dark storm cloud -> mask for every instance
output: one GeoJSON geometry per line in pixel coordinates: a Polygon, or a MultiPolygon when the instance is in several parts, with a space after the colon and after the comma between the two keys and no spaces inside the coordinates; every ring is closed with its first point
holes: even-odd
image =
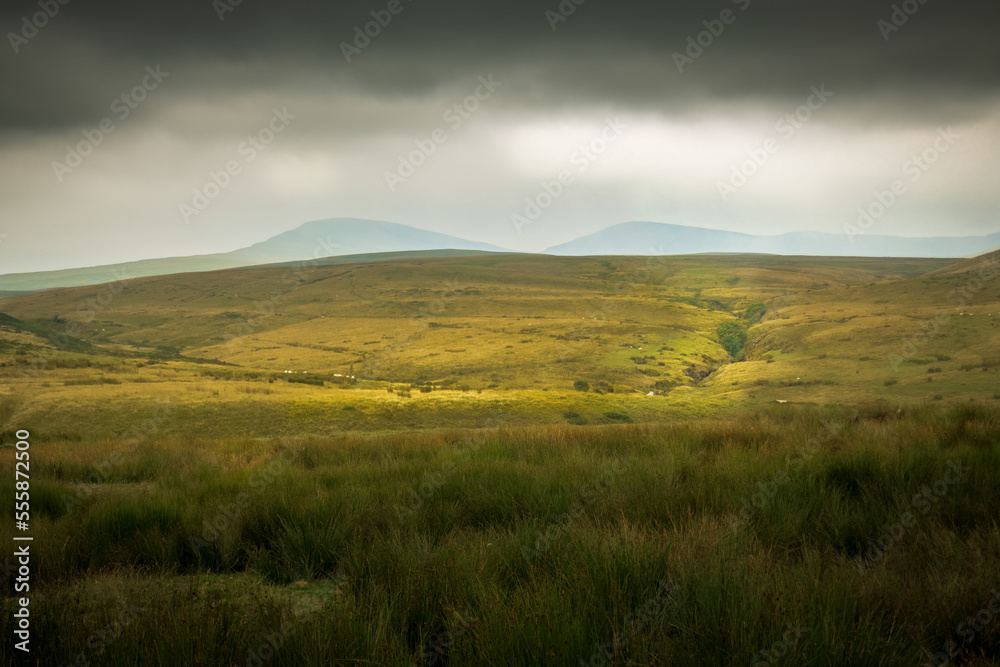
{"type": "MultiPolygon", "coordinates": [[[[502,104],[529,107],[611,103],[675,113],[717,103],[759,101],[784,104],[798,99],[810,85],[824,83],[856,101],[870,100],[873,113],[903,119],[964,105],[995,96],[1000,88],[1000,42],[995,37],[996,3],[909,0],[917,10],[886,42],[876,21],[890,19],[894,3],[855,0],[851,2],[619,2],[586,0],[552,30],[546,10],[559,11],[559,1],[467,2],[428,2],[401,0],[404,9],[350,65],[346,62],[340,44],[352,41],[354,28],[371,20],[370,12],[384,9],[388,2],[276,3],[244,0],[220,20],[211,0],[166,3],[69,1],[16,55],[7,44],[0,61],[6,93],[0,102],[0,126],[5,130],[45,131],[89,122],[105,113],[109,101],[133,85],[145,66],[158,63],[190,70],[173,94],[222,94],[243,89],[289,89],[298,79],[385,99],[428,96],[459,84],[472,73],[503,71],[512,82],[502,104]],[[733,10],[736,20],[681,75],[672,56],[725,10],[733,10]],[[258,63],[224,77],[224,64],[258,63]]],[[[20,32],[23,17],[39,11],[37,3],[16,2],[0,9],[0,26],[5,34],[20,32]]]]}
{"type": "Polygon", "coordinates": [[[995,232],[995,147],[1000,136],[1000,52],[994,4],[945,0],[843,0],[838,2],[545,0],[477,1],[390,0],[270,3],[259,0],[207,0],[147,3],[82,0],[19,0],[0,7],[0,239],[0,273],[233,250],[315,219],[340,216],[390,220],[521,250],[539,250],[626,220],[649,220],[753,232],[838,231],[944,129],[953,127],[963,138],[878,224],[878,232],[917,235],[995,232]],[[523,230],[511,220],[618,116],[629,130],[536,221],[523,230]],[[239,162],[240,172],[195,219],[180,214],[267,124],[277,109],[287,110],[293,121],[255,161],[239,162]],[[809,119],[737,194],[723,200],[720,190],[793,112],[809,119]],[[342,47],[394,1],[403,8],[379,34],[346,58],[342,47]],[[157,67],[170,74],[125,116],[112,106],[157,67]],[[59,10],[25,41],[19,34],[41,5],[59,10]],[[817,86],[836,94],[818,109],[803,106],[817,86]],[[482,76],[503,83],[485,100],[473,97],[482,76]],[[457,125],[448,120],[450,110],[471,101],[474,113],[457,125]],[[447,128],[445,141],[428,156],[419,154],[438,128],[447,128]],[[400,186],[390,187],[407,162],[427,162],[400,186]],[[890,24],[896,4],[911,9],[898,31],[890,24]],[[679,72],[676,52],[690,56],[679,72]]]}

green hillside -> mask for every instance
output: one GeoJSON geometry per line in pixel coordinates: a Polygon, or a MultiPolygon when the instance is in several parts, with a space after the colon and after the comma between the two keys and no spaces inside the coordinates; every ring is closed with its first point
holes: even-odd
{"type": "Polygon", "coordinates": [[[21,421],[75,434],[82,414],[102,414],[92,427],[114,434],[117,422],[169,400],[183,416],[176,428],[262,435],[479,425],[486,409],[504,410],[520,423],[655,421],[674,415],[710,415],[767,403],[852,404],[879,399],[902,402],[996,400],[1000,362],[1000,280],[977,277],[992,258],[954,261],[929,259],[806,258],[746,255],[631,258],[573,258],[521,255],[399,259],[330,266],[297,265],[154,277],[100,286],[63,289],[0,300],[0,310],[24,323],[20,328],[2,325],[1,371],[21,421]],[[731,356],[719,339],[720,325],[747,329],[747,345],[731,356]],[[932,335],[910,343],[937,314],[940,321],[932,335]]]}

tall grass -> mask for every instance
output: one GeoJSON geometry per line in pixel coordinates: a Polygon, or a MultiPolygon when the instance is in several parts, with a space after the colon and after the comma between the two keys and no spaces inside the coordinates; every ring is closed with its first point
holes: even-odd
{"type": "MultiPolygon", "coordinates": [[[[649,425],[557,426],[298,440],[156,438],[106,464],[120,443],[97,441],[35,444],[33,470],[33,664],[71,664],[82,653],[96,664],[557,664],[922,664],[952,639],[962,648],[954,664],[987,664],[1000,658],[1000,616],[969,638],[958,626],[990,604],[991,591],[999,587],[1000,411],[973,406],[956,409],[775,409],[726,420],[649,425]],[[969,469],[941,491],[940,481],[956,460],[969,469]],[[926,512],[913,500],[927,489],[933,497],[926,512]],[[905,512],[914,513],[912,525],[895,530],[905,512]]],[[[12,636],[10,586],[0,629],[12,636]]],[[[0,458],[12,470],[13,452],[4,448],[0,458]]],[[[12,498],[12,482],[3,480],[0,495],[12,498]]]]}

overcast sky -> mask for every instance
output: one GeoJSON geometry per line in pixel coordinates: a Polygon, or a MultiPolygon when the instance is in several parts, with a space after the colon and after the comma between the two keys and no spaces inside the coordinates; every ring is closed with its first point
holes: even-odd
{"type": "Polygon", "coordinates": [[[531,252],[628,220],[667,222],[766,234],[805,230],[840,233],[896,181],[898,193],[868,232],[917,236],[987,234],[998,230],[997,150],[1000,138],[1000,47],[997,3],[932,0],[894,3],[865,0],[770,2],[751,0],[626,2],[606,0],[516,0],[503,2],[410,0],[267,3],[256,0],[206,0],[153,3],[44,0],[6,3],[0,11],[4,42],[0,47],[0,274],[234,250],[318,218],[353,217],[392,221],[531,252]]]}

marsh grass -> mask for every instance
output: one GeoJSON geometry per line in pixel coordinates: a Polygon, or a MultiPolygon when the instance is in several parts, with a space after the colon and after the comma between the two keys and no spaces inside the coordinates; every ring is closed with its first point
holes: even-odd
{"type": "MultiPolygon", "coordinates": [[[[372,664],[758,664],[792,627],[801,628],[780,664],[919,665],[957,635],[958,624],[984,607],[999,584],[1000,410],[972,405],[897,410],[888,407],[771,409],[724,420],[654,424],[563,425],[306,439],[152,438],[92,479],[92,473],[121,443],[105,440],[33,444],[33,664],[70,665],[82,653],[96,664],[372,664]],[[863,569],[857,559],[907,510],[916,521],[863,569]],[[922,513],[913,498],[939,481],[955,460],[969,469],[922,513]],[[824,422],[839,426],[799,465],[788,460],[825,430],[824,422]],[[730,520],[747,502],[754,508],[741,523],[730,520]],[[669,596],[657,598],[663,580],[672,582],[669,596]],[[659,600],[637,623],[636,611],[659,600]],[[67,510],[65,497],[81,499],[67,510]]],[[[1000,657],[999,617],[963,645],[959,664],[990,664],[1000,657]]],[[[12,596],[9,585],[0,629],[10,637],[12,596]]],[[[12,481],[3,480],[0,495],[13,497],[12,481]]],[[[5,446],[0,459],[12,468],[13,451],[5,446]]]]}

